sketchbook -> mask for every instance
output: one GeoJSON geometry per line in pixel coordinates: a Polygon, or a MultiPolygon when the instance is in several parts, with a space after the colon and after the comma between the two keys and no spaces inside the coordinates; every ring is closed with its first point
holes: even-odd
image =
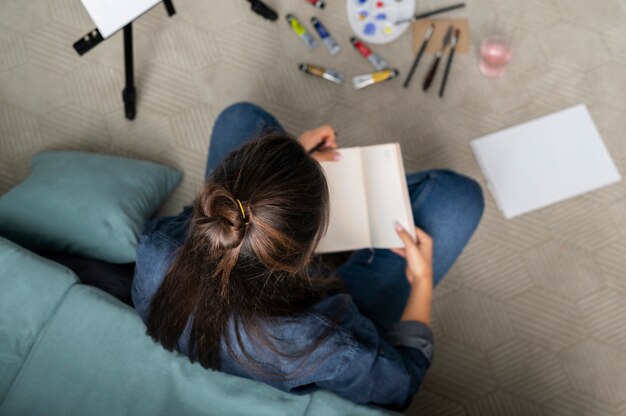
{"type": "Polygon", "coordinates": [[[162,1],[160,0],[81,0],[89,15],[96,25],[103,38],[107,38],[162,1]]]}
{"type": "Polygon", "coordinates": [[[328,229],[318,246],[316,252],[321,253],[345,251],[371,247],[381,248],[404,247],[395,230],[395,223],[399,222],[414,237],[414,223],[399,143],[388,144],[338,149],[342,160],[321,163],[327,179],[330,196],[330,217],[328,229]]]}
{"type": "Polygon", "coordinates": [[[578,105],[472,141],[471,145],[494,199],[506,218],[509,219],[619,181],[621,177],[585,105],[578,105]]]}

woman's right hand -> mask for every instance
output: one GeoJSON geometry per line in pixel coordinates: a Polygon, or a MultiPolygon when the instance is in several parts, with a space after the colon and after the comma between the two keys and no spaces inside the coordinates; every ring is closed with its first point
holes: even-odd
{"type": "Polygon", "coordinates": [[[411,236],[400,224],[396,223],[396,231],[404,244],[405,248],[391,248],[393,252],[406,259],[407,265],[405,273],[408,280],[412,286],[420,282],[429,282],[432,286],[433,276],[432,258],[433,254],[433,244],[432,239],[426,232],[415,226],[416,241],[411,236]]]}

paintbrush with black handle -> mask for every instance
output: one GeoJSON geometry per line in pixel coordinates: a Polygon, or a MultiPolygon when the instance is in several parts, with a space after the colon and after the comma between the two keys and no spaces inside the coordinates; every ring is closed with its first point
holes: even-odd
{"type": "Polygon", "coordinates": [[[439,97],[443,97],[449,73],[457,44],[460,33],[459,29],[455,29],[451,41],[451,47],[443,78],[440,89],[439,93],[439,97]]]}
{"type": "Polygon", "coordinates": [[[395,22],[395,25],[398,25],[411,22],[435,15],[447,12],[465,7],[465,3],[461,3],[435,10],[417,15],[412,16],[412,17],[400,20],[395,22]]]}
{"type": "Polygon", "coordinates": [[[429,71],[427,76],[424,81],[423,86],[424,91],[428,90],[433,81],[440,61],[446,47],[450,41],[452,36],[453,27],[454,26],[450,25],[445,35],[440,48],[437,52],[435,56],[435,60],[432,65],[429,71]]]}
{"type": "Polygon", "coordinates": [[[409,85],[416,68],[430,40],[432,36],[434,29],[434,24],[431,24],[427,29],[424,36],[422,45],[419,50],[411,67],[408,75],[403,85],[404,88],[408,88],[409,85]]]}

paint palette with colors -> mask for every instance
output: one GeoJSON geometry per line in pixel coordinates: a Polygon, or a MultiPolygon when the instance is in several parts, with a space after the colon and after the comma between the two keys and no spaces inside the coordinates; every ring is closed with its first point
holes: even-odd
{"type": "Polygon", "coordinates": [[[381,44],[390,42],[398,38],[410,25],[410,23],[395,25],[396,21],[408,18],[414,15],[416,0],[347,0],[347,12],[350,25],[353,31],[361,38],[370,43],[381,44]]]}

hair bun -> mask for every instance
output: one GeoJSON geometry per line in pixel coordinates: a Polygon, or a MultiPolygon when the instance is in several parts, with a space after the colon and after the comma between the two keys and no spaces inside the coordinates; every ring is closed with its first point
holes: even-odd
{"type": "Polygon", "coordinates": [[[240,245],[245,234],[245,222],[239,204],[232,193],[224,187],[210,181],[204,184],[205,189],[201,192],[194,204],[194,212],[193,219],[195,227],[192,227],[195,231],[196,236],[201,238],[206,241],[216,250],[223,251],[233,249],[240,245]]]}

